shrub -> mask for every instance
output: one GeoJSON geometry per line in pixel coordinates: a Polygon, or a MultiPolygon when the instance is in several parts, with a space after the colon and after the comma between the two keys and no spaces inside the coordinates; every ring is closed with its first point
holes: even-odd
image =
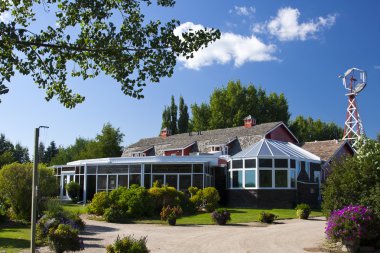
{"type": "Polygon", "coordinates": [[[178,191],[173,187],[165,186],[165,185],[161,187],[153,187],[148,190],[149,195],[152,197],[154,205],[154,209],[156,213],[159,213],[162,209],[164,207],[169,205],[172,206],[176,206],[180,204],[182,198],[183,199],[184,198],[184,194],[182,192],[178,191]]]}
{"type": "MultiPolygon", "coordinates": [[[[14,164],[5,165],[0,171],[0,194],[11,208],[11,213],[15,216],[12,218],[30,220],[31,209],[32,181],[32,169],[33,165],[30,163],[25,164],[13,163],[14,164]]],[[[53,169],[47,168],[43,165],[39,165],[38,172],[39,170],[39,192],[37,201],[38,205],[38,209],[41,213],[43,210],[43,203],[47,197],[55,196],[58,185],[53,169]]]]}
{"type": "Polygon", "coordinates": [[[350,241],[357,242],[363,239],[368,240],[375,239],[379,231],[376,231],[376,227],[378,224],[378,219],[370,209],[366,207],[360,205],[356,206],[349,205],[339,210],[335,211],[330,214],[325,232],[328,238],[335,241],[341,241],[345,242],[350,241]]]}
{"type": "Polygon", "coordinates": [[[48,239],[49,247],[53,250],[58,253],[62,253],[66,251],[78,251],[82,249],[82,244],[79,238],[78,234],[78,230],[77,230],[66,224],[59,224],[57,228],[51,228],[49,231],[48,235],[48,239]]]}
{"type": "Polygon", "coordinates": [[[261,212],[259,217],[259,221],[263,223],[267,223],[270,224],[274,222],[274,220],[278,218],[279,217],[274,214],[269,212],[263,212],[265,211],[261,212]]]}
{"type": "Polygon", "coordinates": [[[114,208],[112,207],[106,209],[103,215],[103,218],[108,222],[118,223],[122,223],[127,221],[127,216],[126,212],[118,208],[114,208]]]}
{"type": "Polygon", "coordinates": [[[380,167],[379,163],[380,159],[380,144],[373,140],[366,139],[364,143],[359,142],[357,155],[353,157],[342,158],[337,162],[332,164],[331,169],[331,173],[328,177],[322,192],[323,198],[322,208],[327,217],[333,210],[343,209],[342,208],[353,203],[371,207],[374,212],[378,215],[380,215],[380,200],[379,196],[380,192],[380,167]]]}
{"type": "Polygon", "coordinates": [[[309,216],[311,212],[311,209],[309,205],[307,204],[301,203],[303,204],[298,204],[295,209],[296,211],[297,217],[301,219],[308,219],[309,216]]]}
{"type": "Polygon", "coordinates": [[[207,212],[211,212],[215,210],[217,208],[219,200],[220,200],[220,196],[216,188],[212,187],[208,187],[201,190],[196,188],[197,187],[191,187],[190,186],[189,191],[192,195],[190,199],[190,200],[197,209],[206,209],[207,212]]]}
{"type": "Polygon", "coordinates": [[[7,219],[7,210],[6,205],[0,197],[0,223],[5,222],[7,219]]]}
{"type": "Polygon", "coordinates": [[[95,194],[90,204],[89,204],[87,209],[89,214],[103,215],[105,210],[106,209],[110,207],[110,201],[109,196],[107,192],[99,192],[95,194]]]}
{"type": "Polygon", "coordinates": [[[148,253],[150,252],[147,247],[146,245],[147,239],[147,237],[142,237],[139,239],[132,238],[134,237],[130,235],[120,239],[118,235],[118,237],[112,245],[108,245],[106,248],[106,252],[109,253],[148,253]]]}
{"type": "Polygon", "coordinates": [[[65,187],[68,193],[68,195],[74,203],[78,202],[79,198],[80,190],[80,185],[77,183],[73,181],[71,182],[69,182],[65,187]]]}
{"type": "Polygon", "coordinates": [[[161,212],[160,213],[161,220],[165,220],[164,221],[176,219],[181,217],[183,212],[182,208],[179,206],[169,207],[171,206],[165,206],[167,207],[163,207],[161,212]]]}
{"type": "Polygon", "coordinates": [[[225,225],[229,220],[230,222],[231,218],[230,212],[229,212],[225,209],[215,209],[211,214],[211,219],[219,225],[225,225]]]}

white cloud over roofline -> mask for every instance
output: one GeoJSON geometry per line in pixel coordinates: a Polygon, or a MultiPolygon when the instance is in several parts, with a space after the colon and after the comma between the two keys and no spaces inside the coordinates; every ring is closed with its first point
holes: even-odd
{"type": "MultiPolygon", "coordinates": [[[[178,60],[183,64],[185,68],[199,70],[201,67],[208,66],[215,64],[226,64],[232,62],[236,68],[247,62],[261,62],[278,60],[273,54],[276,50],[276,46],[272,44],[266,44],[261,41],[254,35],[246,36],[236,34],[228,32],[229,33],[222,33],[221,38],[207,47],[194,53],[194,58],[188,59],[179,56],[178,60]]],[[[175,29],[174,33],[178,36],[190,29],[194,30],[194,31],[205,28],[201,25],[190,22],[186,22],[175,29]]]]}

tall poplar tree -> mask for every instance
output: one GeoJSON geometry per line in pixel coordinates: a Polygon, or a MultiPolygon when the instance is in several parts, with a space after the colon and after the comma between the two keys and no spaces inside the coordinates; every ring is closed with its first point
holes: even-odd
{"type": "Polygon", "coordinates": [[[178,108],[175,102],[175,100],[173,94],[171,98],[170,113],[170,126],[171,134],[176,134],[178,133],[177,122],[177,118],[178,108]]]}
{"type": "Polygon", "coordinates": [[[178,132],[181,133],[187,133],[189,130],[189,119],[188,106],[186,105],[182,96],[180,96],[179,105],[179,111],[178,128],[178,132]]]}

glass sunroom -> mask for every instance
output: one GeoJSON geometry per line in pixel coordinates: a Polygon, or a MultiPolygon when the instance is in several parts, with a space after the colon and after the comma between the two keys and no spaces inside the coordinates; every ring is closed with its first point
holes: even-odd
{"type": "Polygon", "coordinates": [[[174,187],[178,190],[187,191],[188,187],[193,186],[200,188],[205,188],[214,184],[214,166],[218,166],[218,158],[211,155],[209,156],[196,156],[178,157],[166,156],[158,157],[154,156],[150,157],[131,157],[109,158],[83,160],[71,162],[66,165],[58,165],[54,166],[55,174],[60,185],[60,195],[61,199],[69,199],[65,187],[69,182],[74,181],[80,185],[80,200],[84,202],[91,199],[96,192],[105,191],[110,191],[120,186],[130,187],[133,183],[150,189],[155,181],[174,187]]]}
{"type": "Polygon", "coordinates": [[[235,189],[297,189],[297,179],[302,167],[305,171],[310,179],[310,167],[321,163],[320,158],[305,150],[291,143],[278,141],[267,139],[261,139],[261,140],[231,157],[228,163],[227,188],[232,190],[235,189]]]}

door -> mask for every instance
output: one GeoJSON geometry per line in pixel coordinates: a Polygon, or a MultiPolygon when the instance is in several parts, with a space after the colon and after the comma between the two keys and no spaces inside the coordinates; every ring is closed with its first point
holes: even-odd
{"type": "Polygon", "coordinates": [[[69,173],[71,174],[62,174],[61,181],[61,198],[65,199],[69,199],[69,197],[67,193],[66,186],[69,183],[75,180],[75,174],[73,173],[69,173]]]}

